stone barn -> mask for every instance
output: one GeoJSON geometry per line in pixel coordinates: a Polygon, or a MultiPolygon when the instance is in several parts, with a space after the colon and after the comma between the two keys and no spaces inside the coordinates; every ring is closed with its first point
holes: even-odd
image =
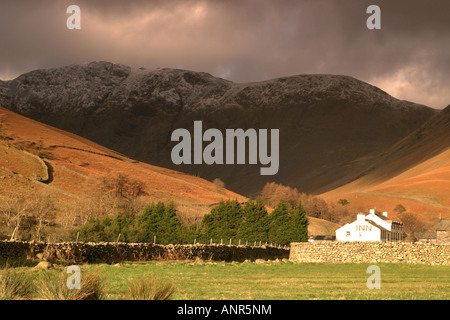
{"type": "Polygon", "coordinates": [[[436,243],[450,243],[450,220],[440,220],[439,224],[436,230],[436,243]]]}

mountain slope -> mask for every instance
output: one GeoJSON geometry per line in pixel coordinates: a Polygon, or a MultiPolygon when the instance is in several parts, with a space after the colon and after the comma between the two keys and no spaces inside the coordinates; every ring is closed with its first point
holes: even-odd
{"type": "Polygon", "coordinates": [[[91,191],[91,186],[105,178],[120,174],[143,183],[143,193],[149,201],[172,200],[178,203],[207,208],[212,204],[228,198],[246,200],[239,195],[225,190],[219,192],[214,184],[202,179],[167,169],[161,168],[136,161],[85,139],[24,117],[0,107],[0,169],[1,175],[0,191],[2,195],[21,190],[28,191],[35,189],[50,189],[62,197],[77,198],[91,191]]]}
{"type": "MultiPolygon", "coordinates": [[[[188,221],[200,218],[210,211],[212,205],[226,199],[236,199],[246,202],[246,198],[225,189],[218,189],[216,185],[203,179],[175,171],[146,164],[129,158],[86,139],[32,120],[0,107],[0,202],[6,197],[24,193],[29,194],[40,191],[44,194],[53,193],[59,200],[69,203],[74,200],[89,196],[103,183],[103,179],[122,175],[128,179],[142,183],[142,196],[147,203],[151,201],[174,201],[180,214],[188,221]]],[[[310,217],[309,231],[315,234],[333,234],[337,226],[330,222],[310,217]]],[[[103,206],[100,199],[95,199],[93,209],[103,206]]]]}
{"type": "Polygon", "coordinates": [[[336,201],[344,198],[355,205],[366,208],[377,207],[381,210],[388,210],[395,215],[394,210],[397,205],[401,204],[409,211],[414,213],[422,219],[425,224],[441,217],[450,216],[450,105],[428,120],[419,128],[380,155],[363,176],[353,182],[321,195],[329,201],[336,201]]]}
{"type": "Polygon", "coordinates": [[[327,75],[301,75],[254,83],[235,83],[203,73],[174,69],[144,70],[103,61],[52,69],[32,71],[13,80],[0,83],[0,105],[43,122],[82,136],[133,158],[160,166],[198,175],[211,181],[216,178],[222,179],[230,190],[247,195],[254,195],[260,191],[266,182],[274,181],[297,188],[302,192],[321,193],[346,184],[358,178],[379,154],[418,128],[436,112],[431,108],[395,99],[376,87],[347,76],[327,75]],[[193,120],[203,120],[203,129],[217,128],[223,132],[227,129],[280,129],[280,169],[276,176],[260,176],[260,165],[173,165],[169,154],[176,143],[170,141],[171,133],[178,128],[185,128],[193,132],[193,120]]]}

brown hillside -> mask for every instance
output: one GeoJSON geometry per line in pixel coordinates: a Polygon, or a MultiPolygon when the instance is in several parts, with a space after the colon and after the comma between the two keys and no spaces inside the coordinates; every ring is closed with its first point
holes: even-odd
{"type": "MultiPolygon", "coordinates": [[[[27,118],[0,107],[0,195],[5,196],[16,194],[40,191],[57,194],[60,199],[67,202],[87,195],[103,178],[120,174],[130,177],[143,183],[144,197],[149,201],[174,201],[182,215],[186,217],[201,217],[210,210],[210,206],[224,199],[236,199],[246,202],[246,198],[230,191],[218,189],[215,184],[197,177],[143,163],[126,157],[116,152],[73,134],[52,127],[27,118]]],[[[319,219],[311,218],[309,231],[318,234],[333,234],[336,225],[319,219]]]]}
{"type": "Polygon", "coordinates": [[[143,183],[143,189],[149,201],[167,201],[171,200],[190,209],[195,208],[202,214],[209,210],[208,206],[223,199],[234,198],[245,200],[242,196],[227,190],[218,190],[214,184],[203,179],[193,176],[135,161],[85,139],[24,117],[0,107],[1,132],[0,147],[0,193],[4,195],[12,192],[27,191],[34,189],[49,189],[69,199],[78,197],[89,191],[91,186],[102,178],[119,174],[131,177],[143,183]],[[50,167],[52,177],[50,183],[39,183],[46,175],[47,170],[46,165],[50,167]]]}
{"type": "Polygon", "coordinates": [[[353,182],[329,192],[322,194],[325,199],[332,202],[341,199],[347,199],[353,206],[365,209],[376,207],[384,211],[390,211],[395,216],[394,208],[401,203],[408,211],[417,215],[425,225],[438,219],[450,216],[450,106],[434,116],[422,126],[381,155],[373,164],[366,174],[353,182]]]}

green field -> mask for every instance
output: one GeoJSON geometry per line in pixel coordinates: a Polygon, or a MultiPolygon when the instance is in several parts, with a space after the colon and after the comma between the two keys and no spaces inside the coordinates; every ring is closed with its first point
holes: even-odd
{"type": "MultiPolygon", "coordinates": [[[[378,264],[381,272],[381,289],[368,289],[366,283],[369,276],[366,272],[369,264],[300,264],[289,262],[268,262],[260,264],[248,262],[241,263],[178,261],[154,261],[138,263],[123,263],[116,265],[99,264],[81,265],[81,276],[85,272],[98,272],[104,281],[107,299],[123,299],[129,280],[140,278],[144,275],[173,281],[176,287],[173,299],[199,300],[242,299],[306,300],[313,299],[425,299],[450,299],[450,266],[436,266],[401,264],[378,264]]],[[[37,280],[47,273],[64,273],[66,268],[62,266],[48,270],[38,270],[30,268],[16,268],[16,271],[29,273],[32,279],[37,280]]]]}

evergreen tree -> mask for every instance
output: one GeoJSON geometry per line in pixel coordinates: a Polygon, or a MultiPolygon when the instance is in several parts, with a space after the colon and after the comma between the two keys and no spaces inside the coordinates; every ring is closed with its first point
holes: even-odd
{"type": "Polygon", "coordinates": [[[72,231],[71,238],[76,239],[77,232],[79,232],[79,241],[88,242],[96,242],[105,241],[105,236],[103,227],[99,221],[97,219],[91,218],[89,221],[79,228],[72,231]]]}
{"type": "Polygon", "coordinates": [[[294,232],[294,236],[290,242],[305,242],[309,240],[308,233],[309,219],[308,219],[306,211],[303,206],[300,199],[295,209],[291,213],[292,221],[294,232]]]}
{"type": "Polygon", "coordinates": [[[78,231],[80,233],[80,241],[106,241],[115,242],[119,238],[120,241],[133,242],[153,242],[154,237],[156,236],[157,243],[161,244],[178,243],[181,241],[181,224],[174,204],[172,203],[166,206],[162,201],[157,203],[153,203],[147,207],[135,218],[129,218],[123,215],[118,215],[112,220],[108,217],[103,218],[101,221],[93,219],[78,229],[73,230],[72,235],[74,239],[78,231]]]}
{"type": "Polygon", "coordinates": [[[179,243],[181,239],[180,235],[181,229],[181,224],[179,219],[176,213],[176,209],[174,204],[172,201],[167,207],[166,205],[164,212],[162,220],[158,228],[158,233],[161,238],[160,239],[161,243],[168,244],[179,243]]]}
{"type": "Polygon", "coordinates": [[[209,214],[205,215],[202,221],[203,236],[203,240],[215,239],[215,241],[219,241],[220,239],[227,240],[232,238],[236,238],[237,233],[241,224],[243,216],[243,210],[241,204],[236,200],[229,200],[225,201],[221,201],[218,206],[214,207],[209,214]]]}
{"type": "Polygon", "coordinates": [[[263,202],[260,197],[256,201],[250,200],[246,203],[243,209],[243,220],[237,233],[237,238],[242,240],[251,242],[258,241],[267,242],[268,240],[269,218],[268,213],[263,202]]]}
{"type": "Polygon", "coordinates": [[[137,242],[153,242],[155,236],[157,243],[161,244],[178,243],[180,240],[180,221],[176,213],[176,209],[173,203],[166,206],[163,202],[159,202],[156,204],[153,203],[144,209],[142,213],[138,216],[129,233],[130,240],[137,242]]]}
{"type": "Polygon", "coordinates": [[[104,233],[104,237],[105,237],[104,241],[111,242],[109,241],[114,241],[114,235],[116,235],[116,238],[120,231],[121,230],[112,227],[113,220],[106,216],[100,221],[100,225],[104,233]]]}
{"type": "Polygon", "coordinates": [[[283,245],[288,244],[291,240],[293,235],[292,228],[292,220],[289,214],[288,206],[286,202],[282,200],[280,200],[277,206],[274,210],[269,216],[269,223],[268,238],[269,242],[283,245]]]}
{"type": "Polygon", "coordinates": [[[308,241],[308,230],[309,220],[301,201],[300,200],[294,210],[290,211],[289,212],[287,203],[281,200],[275,210],[270,215],[270,222],[268,236],[269,234],[269,241],[275,243],[284,245],[293,242],[303,242],[308,241]]]}
{"type": "Polygon", "coordinates": [[[193,240],[199,240],[197,241],[204,240],[206,243],[206,237],[203,237],[199,229],[201,228],[195,224],[191,224],[189,225],[181,225],[180,230],[180,243],[187,243],[191,244],[195,241],[193,240]]]}
{"type": "Polygon", "coordinates": [[[149,242],[153,241],[153,237],[157,234],[157,226],[160,221],[162,217],[157,214],[156,206],[158,206],[153,203],[146,207],[137,217],[134,221],[132,225],[129,229],[129,240],[132,242],[149,242]]]}
{"type": "Polygon", "coordinates": [[[134,220],[133,218],[128,218],[121,214],[119,214],[112,220],[106,217],[102,220],[101,224],[104,225],[104,231],[106,239],[104,240],[114,242],[118,239],[125,242],[129,241],[129,228],[132,224],[134,220]],[[118,237],[120,233],[120,238],[118,237]]]}

